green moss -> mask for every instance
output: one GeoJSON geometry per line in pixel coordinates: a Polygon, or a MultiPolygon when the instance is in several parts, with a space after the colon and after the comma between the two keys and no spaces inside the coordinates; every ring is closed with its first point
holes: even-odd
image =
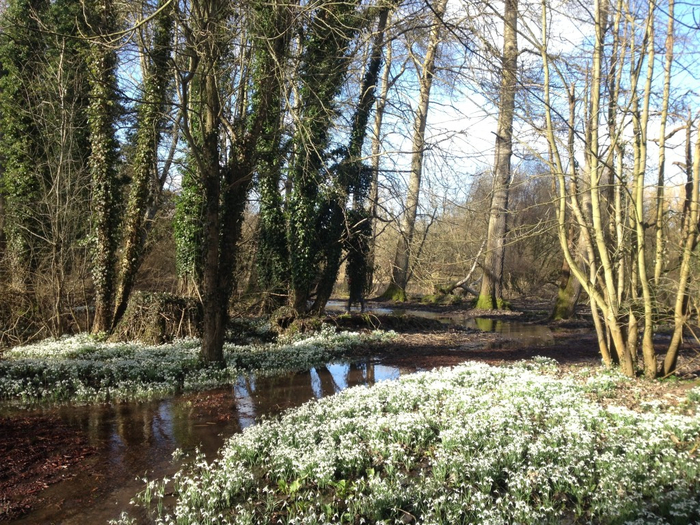
{"type": "Polygon", "coordinates": [[[511,310],[511,306],[509,302],[502,298],[499,298],[494,301],[491,296],[483,295],[479,295],[476,304],[475,309],[492,310],[511,310]]]}
{"type": "Polygon", "coordinates": [[[407,298],[405,290],[401,288],[397,285],[395,283],[391,283],[387,289],[378,299],[382,301],[406,302],[407,298]]]}
{"type": "Polygon", "coordinates": [[[475,308],[477,309],[490,310],[496,308],[491,297],[487,295],[479,295],[476,302],[475,308]]]}
{"type": "Polygon", "coordinates": [[[573,313],[571,305],[572,301],[571,302],[570,292],[567,286],[565,289],[559,288],[557,298],[552,316],[552,320],[563,320],[570,319],[573,313]]]}

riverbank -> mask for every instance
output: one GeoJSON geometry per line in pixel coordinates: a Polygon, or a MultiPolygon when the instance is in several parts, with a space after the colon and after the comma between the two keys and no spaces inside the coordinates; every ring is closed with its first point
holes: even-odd
{"type": "MultiPolygon", "coordinates": [[[[404,312],[328,317],[333,327],[320,334],[298,334],[286,340],[272,341],[265,327],[236,335],[237,344],[228,344],[228,367],[208,371],[197,364],[197,341],[154,347],[132,344],[108,344],[80,338],[16,349],[16,358],[32,361],[32,370],[46,370],[27,383],[37,394],[24,397],[27,405],[43,397],[46,402],[66,403],[72,391],[90,395],[72,399],[88,406],[63,405],[65,410],[46,408],[5,411],[0,439],[0,520],[14,520],[29,513],[21,523],[47,523],[59,516],[62,523],[83,523],[86,510],[103,505],[106,511],[93,513],[95,523],[116,517],[115,507],[124,508],[142,484],[133,481],[135,476],[175,473],[168,457],[174,448],[192,449],[203,442],[210,461],[227,438],[262,417],[278,414],[303,402],[333,394],[345,388],[398,377],[403,373],[457,365],[471,359],[502,367],[539,355],[555,359],[560,365],[549,374],[562,379],[580,373],[603,377],[603,383],[610,383],[599,365],[600,361],[590,324],[583,320],[566,323],[547,323],[545,311],[532,305],[518,312],[491,313],[492,323],[481,324],[481,329],[466,327],[476,313],[455,305],[416,310],[423,317],[404,312]],[[82,377],[82,387],[61,384],[61,396],[44,396],[50,378],[82,377]],[[520,337],[533,326],[546,337],[523,343],[520,337]],[[71,359],[81,363],[78,376],[61,374],[71,359]],[[396,331],[390,335],[368,331],[375,326],[396,331]],[[139,454],[159,459],[151,465],[139,460],[139,454]],[[56,369],[42,356],[52,356],[61,366],[56,369]],[[107,377],[106,390],[93,390],[107,377]],[[140,351],[144,366],[135,366],[140,351]],[[129,380],[120,388],[117,377],[129,380]],[[217,390],[205,390],[218,385],[227,387],[217,390]],[[241,376],[251,379],[240,383],[241,376]]],[[[681,355],[681,380],[649,381],[617,381],[593,401],[603,405],[620,405],[636,411],[647,411],[649,407],[695,417],[694,408],[685,401],[698,383],[700,367],[695,347],[686,346],[681,355]]],[[[14,390],[27,392],[28,385],[14,390]]],[[[421,308],[410,304],[409,310],[421,308]]]]}

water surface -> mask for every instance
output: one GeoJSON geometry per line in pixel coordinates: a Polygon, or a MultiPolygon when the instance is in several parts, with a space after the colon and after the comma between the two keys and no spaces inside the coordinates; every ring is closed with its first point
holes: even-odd
{"type": "MultiPolygon", "coordinates": [[[[500,319],[467,316],[463,314],[439,312],[401,308],[390,308],[383,306],[376,307],[369,305],[365,312],[380,315],[410,316],[439,321],[447,325],[457,325],[483,332],[491,332],[501,334],[508,340],[520,343],[527,346],[548,346],[554,343],[553,335],[549,327],[542,325],[521,322],[508,318],[500,319]]],[[[333,312],[346,311],[347,303],[343,301],[329,301],[326,309],[333,312]]],[[[360,313],[359,307],[353,307],[351,311],[360,313]]]]}
{"type": "MultiPolygon", "coordinates": [[[[371,385],[379,381],[396,379],[403,374],[415,372],[416,368],[399,368],[378,364],[370,360],[358,364],[333,363],[307,371],[271,377],[253,375],[239,378],[233,387],[195,394],[189,394],[158,401],[109,405],[65,406],[28,412],[22,410],[21,415],[56,415],[81,434],[98,452],[88,460],[94,468],[76,473],[66,472],[67,479],[44,490],[41,495],[43,501],[28,514],[12,523],[31,524],[83,524],[104,523],[119,516],[122,511],[134,509],[128,503],[138,491],[142,490],[144,476],[150,479],[172,475],[180,464],[172,461],[172,454],[177,448],[191,455],[197,448],[212,460],[228,437],[255,423],[257,417],[274,415],[312,399],[318,399],[357,385],[371,385]]],[[[4,415],[12,415],[12,409],[7,409],[4,415]]]]}

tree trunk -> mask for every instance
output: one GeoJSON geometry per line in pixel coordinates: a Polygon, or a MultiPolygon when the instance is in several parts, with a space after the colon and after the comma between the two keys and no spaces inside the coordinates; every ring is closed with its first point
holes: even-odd
{"type": "Polygon", "coordinates": [[[111,0],[102,0],[96,5],[97,17],[92,26],[99,32],[91,43],[89,60],[90,66],[91,99],[89,109],[89,122],[91,155],[89,161],[89,167],[92,179],[92,200],[95,241],[93,261],[93,278],[95,289],[95,316],[92,330],[94,334],[110,331],[113,310],[117,238],[119,219],[117,213],[118,194],[116,165],[117,159],[117,142],[115,136],[115,125],[117,116],[116,77],[117,58],[114,50],[105,40],[115,31],[114,7],[111,0]]]}
{"type": "MultiPolygon", "coordinates": [[[[161,12],[156,22],[153,40],[153,47],[149,54],[152,58],[152,64],[143,71],[144,78],[143,87],[144,99],[139,106],[136,139],[136,147],[132,183],[126,212],[123,247],[115,303],[115,310],[112,322],[112,328],[118,323],[125,312],[138,270],[143,259],[143,251],[147,236],[146,221],[155,201],[155,192],[161,190],[162,185],[158,185],[157,162],[162,130],[165,124],[170,53],[172,48],[172,28],[173,24],[172,9],[161,12]]],[[[160,0],[158,4],[159,9],[168,7],[167,0],[160,0]]]]}
{"type": "MultiPolygon", "coordinates": [[[[209,68],[205,69],[202,81],[204,118],[202,131],[203,139],[201,156],[204,199],[203,269],[202,282],[203,330],[201,353],[203,359],[208,362],[223,361],[223,342],[225,330],[225,312],[228,304],[220,287],[219,238],[221,233],[220,214],[221,183],[219,142],[220,116],[220,102],[216,79],[213,69],[216,57],[210,57],[209,68]]],[[[217,30],[212,28],[213,33],[217,30]]]]}
{"type": "Polygon", "coordinates": [[[574,318],[576,306],[581,292],[581,285],[571,272],[568,262],[564,259],[561,272],[559,287],[551,319],[556,320],[564,320],[574,318]]]}
{"type": "Polygon", "coordinates": [[[501,82],[499,101],[499,115],[496,139],[494,177],[494,182],[487,234],[486,256],[483,266],[483,276],[481,288],[476,307],[482,309],[498,309],[503,307],[502,288],[503,266],[505,254],[505,240],[507,229],[508,200],[511,178],[512,135],[517,84],[517,68],[518,46],[517,39],[518,5],[517,0],[506,0],[504,16],[504,45],[502,61],[501,82]]]}
{"type": "Polygon", "coordinates": [[[644,216],[644,179],[646,174],[647,154],[647,139],[650,101],[655,58],[654,25],[654,17],[655,9],[653,1],[648,3],[649,10],[645,38],[648,42],[647,57],[647,74],[641,115],[633,114],[633,119],[636,139],[635,144],[635,156],[638,156],[635,184],[636,193],[634,197],[635,211],[635,227],[638,247],[637,262],[638,273],[641,287],[644,313],[644,330],[642,336],[642,351],[646,378],[655,378],[657,374],[657,367],[656,356],[653,343],[654,323],[654,308],[651,289],[648,277],[646,255],[649,250],[646,247],[644,216]]]}
{"type": "Polygon", "coordinates": [[[188,46],[192,57],[191,70],[182,80],[182,99],[189,101],[188,87],[193,78],[192,99],[199,110],[196,123],[191,121],[189,105],[184,111],[182,129],[189,147],[189,153],[196,167],[194,180],[202,189],[202,242],[201,246],[202,260],[201,299],[203,314],[203,331],[200,355],[204,362],[222,362],[228,298],[221,286],[220,240],[222,236],[221,189],[222,172],[220,162],[219,137],[222,125],[218,62],[221,56],[221,42],[223,27],[227,12],[227,4],[222,0],[194,0],[192,7],[192,27],[188,34],[188,46]]]}
{"type": "Polygon", "coordinates": [[[683,334],[683,330],[689,314],[687,303],[688,286],[692,268],[691,259],[698,240],[698,220],[700,216],[700,135],[696,139],[694,157],[692,164],[692,178],[689,182],[688,195],[686,207],[688,211],[683,226],[683,242],[680,266],[678,288],[674,308],[674,331],[665,357],[663,369],[664,377],[676,372],[678,353],[683,334]]]}
{"type": "Polygon", "coordinates": [[[392,62],[392,45],[386,46],[386,53],[385,64],[381,82],[381,92],[376,103],[375,115],[373,129],[371,167],[372,165],[372,177],[369,201],[372,232],[367,260],[368,269],[367,284],[369,290],[373,289],[374,283],[376,244],[378,232],[379,182],[380,157],[382,152],[381,132],[383,119],[388,95],[390,74],[392,62]]]}
{"type": "Polygon", "coordinates": [[[665,44],[666,52],[664,66],[664,81],[659,138],[658,180],[657,185],[655,231],[656,229],[656,246],[654,262],[654,285],[658,296],[660,291],[661,277],[664,266],[664,256],[666,240],[664,232],[665,216],[665,194],[664,190],[665,180],[666,140],[666,128],[668,117],[670,94],[671,76],[674,54],[674,12],[675,0],[668,0],[668,20],[666,40],[665,44]]]}
{"type": "Polygon", "coordinates": [[[419,201],[425,145],[425,132],[429,108],[431,88],[435,70],[435,63],[437,52],[441,39],[442,17],[446,8],[447,0],[438,0],[432,7],[435,17],[430,33],[428,45],[421,69],[419,80],[420,86],[418,102],[414,118],[411,165],[405,207],[399,231],[399,235],[392,268],[391,281],[387,289],[382,295],[382,299],[406,301],[406,289],[409,277],[410,251],[414,233],[419,201]]]}
{"type": "MultiPolygon", "coordinates": [[[[575,309],[580,296],[582,285],[571,270],[566,257],[564,257],[557,296],[551,317],[553,320],[570,319],[575,315],[575,309]]],[[[577,169],[572,161],[569,168],[569,173],[571,180],[573,197],[572,202],[572,208],[577,210],[580,224],[584,224],[582,207],[589,210],[588,202],[590,202],[589,185],[583,191],[579,191],[578,187],[580,183],[577,169]]],[[[575,158],[575,135],[576,95],[574,90],[571,86],[568,91],[569,105],[568,154],[570,158],[575,158]]],[[[588,253],[590,259],[594,259],[590,245],[590,239],[586,231],[581,231],[577,240],[575,255],[577,264],[584,268],[585,264],[584,254],[588,253]]],[[[569,226],[569,238],[573,238],[574,230],[574,223],[569,226]]],[[[592,303],[592,312],[595,319],[597,319],[597,308],[592,303]]],[[[573,248],[573,242],[569,242],[569,246],[573,248]]]]}
{"type": "Polygon", "coordinates": [[[364,230],[361,224],[355,224],[345,219],[356,216],[363,208],[370,185],[365,179],[368,172],[364,168],[361,158],[363,145],[366,137],[370,113],[375,100],[375,93],[382,61],[384,42],[384,34],[390,9],[387,5],[379,12],[376,34],[360,91],[359,101],[353,119],[353,123],[345,158],[341,160],[338,202],[331,205],[330,230],[334,234],[322,248],[325,253],[325,264],[312,310],[318,313],[322,312],[332,293],[340,266],[342,253],[342,237],[349,236],[345,244],[348,249],[348,275],[355,274],[350,283],[350,302],[363,300],[362,292],[366,275],[361,268],[366,265],[366,254],[360,253],[362,242],[354,237],[361,235],[360,230],[364,230]],[[353,198],[353,212],[346,213],[346,207],[351,194],[353,198]],[[360,289],[354,289],[358,284],[360,289]]]}

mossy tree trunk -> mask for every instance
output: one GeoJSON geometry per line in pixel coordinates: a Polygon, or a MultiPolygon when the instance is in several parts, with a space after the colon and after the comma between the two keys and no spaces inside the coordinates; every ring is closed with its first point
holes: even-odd
{"type": "Polygon", "coordinates": [[[581,291],[581,285],[570,270],[569,264],[564,260],[562,266],[559,285],[554,307],[551,317],[554,320],[566,320],[574,317],[576,307],[581,291]]]}

